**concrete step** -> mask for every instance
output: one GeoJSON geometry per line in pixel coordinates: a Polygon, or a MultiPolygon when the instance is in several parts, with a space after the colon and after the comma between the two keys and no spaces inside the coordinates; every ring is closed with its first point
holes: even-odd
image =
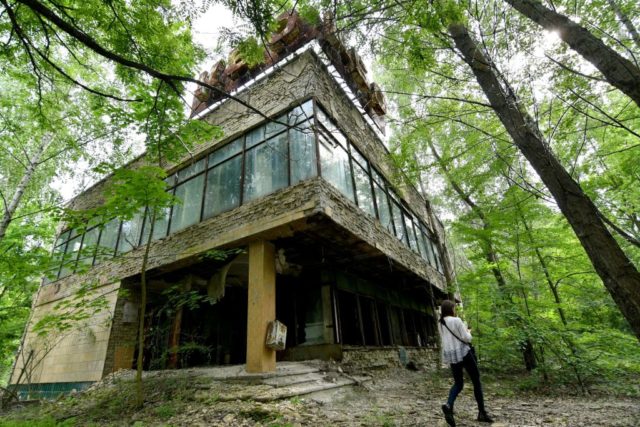
{"type": "Polygon", "coordinates": [[[240,365],[194,370],[193,375],[215,381],[236,382],[258,384],[269,378],[280,378],[290,376],[295,376],[307,374],[316,373],[320,371],[320,365],[312,362],[308,363],[292,362],[278,362],[275,372],[263,373],[249,373],[245,371],[244,365],[240,365]]]}
{"type": "Polygon", "coordinates": [[[315,372],[311,372],[293,375],[280,376],[268,378],[263,380],[263,384],[267,384],[276,388],[280,388],[302,383],[308,382],[319,381],[324,379],[324,375],[316,370],[315,372]]]}
{"type": "Polygon", "coordinates": [[[295,396],[299,396],[322,391],[343,387],[355,384],[355,380],[343,377],[339,377],[333,381],[317,380],[295,384],[280,388],[275,388],[272,390],[255,395],[252,399],[261,402],[265,402],[283,399],[295,396]]]}

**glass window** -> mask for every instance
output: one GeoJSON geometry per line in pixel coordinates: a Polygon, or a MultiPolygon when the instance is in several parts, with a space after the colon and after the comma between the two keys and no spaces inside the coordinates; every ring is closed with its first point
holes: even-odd
{"type": "Polygon", "coordinates": [[[275,121],[270,121],[266,123],[265,134],[265,138],[270,138],[283,131],[286,129],[286,124],[288,119],[286,114],[285,114],[272,120],[275,121]]]}
{"type": "Polygon", "coordinates": [[[375,210],[371,188],[371,182],[369,177],[365,170],[357,162],[353,162],[353,167],[356,189],[356,193],[359,207],[367,213],[375,217],[375,210]]]}
{"type": "Polygon", "coordinates": [[[204,210],[204,218],[208,218],[215,215],[238,206],[240,201],[241,181],[242,156],[237,156],[232,159],[216,166],[208,171],[207,175],[207,179],[204,210]]]}
{"type": "Polygon", "coordinates": [[[301,122],[309,118],[313,115],[313,105],[312,100],[308,100],[300,106],[295,107],[294,109],[289,112],[289,124],[293,125],[297,123],[301,122]]]}
{"type": "Polygon", "coordinates": [[[411,216],[405,211],[404,213],[405,217],[406,225],[410,248],[415,251],[419,253],[419,248],[417,242],[417,240],[414,229],[414,222],[411,216]]]}
{"type": "Polygon", "coordinates": [[[434,241],[433,244],[433,252],[435,257],[436,265],[437,270],[441,273],[444,273],[442,262],[442,259],[439,251],[437,246],[434,241]]]}
{"type": "Polygon", "coordinates": [[[360,152],[355,148],[353,144],[350,144],[350,148],[351,154],[354,160],[360,164],[365,170],[368,170],[368,162],[360,152]]]}
{"type": "Polygon", "coordinates": [[[67,230],[60,234],[56,240],[55,246],[59,246],[63,244],[68,240],[70,232],[70,230],[67,230]]]}
{"type": "Polygon", "coordinates": [[[377,184],[374,184],[374,189],[378,211],[378,217],[382,225],[387,228],[390,232],[394,233],[393,225],[391,216],[390,212],[390,208],[388,200],[387,195],[383,188],[377,184]]]}
{"type": "Polygon", "coordinates": [[[312,121],[304,123],[289,131],[290,139],[290,158],[291,180],[291,185],[308,178],[317,176],[317,167],[315,143],[315,137],[312,128],[312,121]]]}
{"type": "Polygon", "coordinates": [[[429,264],[436,269],[437,265],[435,259],[435,257],[433,251],[433,244],[429,236],[425,233],[424,236],[426,244],[428,255],[429,264]]]}
{"type": "MultiPolygon", "coordinates": [[[[156,213],[156,217],[154,225],[152,240],[163,238],[167,235],[168,223],[169,218],[171,211],[171,207],[165,207],[156,213]]],[[[148,236],[151,213],[148,211],[144,226],[143,236],[148,236]]]]}
{"type": "Polygon", "coordinates": [[[209,167],[214,166],[234,156],[242,151],[242,138],[238,138],[230,143],[223,146],[210,154],[209,159],[209,167]]]}
{"type": "Polygon", "coordinates": [[[246,147],[247,149],[254,146],[265,139],[264,135],[265,129],[265,125],[262,125],[249,132],[246,136],[246,147]]]}
{"type": "Polygon", "coordinates": [[[332,184],[351,200],[354,201],[354,194],[350,167],[349,166],[349,160],[347,152],[338,144],[332,142],[323,137],[320,137],[320,151],[321,169],[322,177],[332,184]]]}
{"type": "Polygon", "coordinates": [[[318,109],[318,119],[322,125],[330,135],[338,141],[343,147],[347,148],[347,142],[346,138],[343,133],[339,130],[322,110],[318,109]]]}
{"type": "Polygon", "coordinates": [[[396,198],[391,197],[391,207],[392,217],[397,238],[402,241],[408,244],[403,220],[402,215],[402,210],[396,198]]]}
{"type": "Polygon", "coordinates": [[[428,257],[427,244],[425,240],[426,236],[424,234],[422,230],[423,226],[418,223],[415,223],[416,228],[417,240],[420,253],[422,258],[428,261],[428,257]]]}
{"type": "Polygon", "coordinates": [[[118,253],[125,253],[139,246],[143,217],[143,212],[139,212],[131,219],[123,221],[118,246],[118,253]]]}
{"type": "Polygon", "coordinates": [[[85,232],[81,250],[79,256],[79,260],[82,265],[87,266],[91,266],[93,262],[100,230],[97,226],[85,232]]]}
{"type": "Polygon", "coordinates": [[[66,240],[70,232],[66,231],[60,235],[56,241],[56,245],[53,250],[52,255],[51,269],[45,278],[45,282],[48,283],[53,280],[56,280],[62,263],[65,250],[67,244],[66,240]]]}
{"type": "Polygon", "coordinates": [[[74,272],[75,270],[76,261],[81,244],[81,237],[83,236],[79,236],[74,231],[71,235],[76,234],[76,236],[71,238],[67,244],[62,266],[60,271],[59,278],[63,278],[68,276],[74,272]]]}
{"type": "Polygon", "coordinates": [[[168,188],[169,187],[173,187],[175,185],[177,176],[177,173],[174,173],[163,180],[167,183],[168,188]]]}
{"type": "Polygon", "coordinates": [[[116,219],[113,219],[104,226],[101,233],[95,262],[98,263],[101,259],[113,257],[118,237],[120,225],[120,221],[116,219]]]}
{"type": "Polygon", "coordinates": [[[244,191],[244,201],[248,201],[256,199],[288,185],[288,165],[287,134],[283,133],[260,145],[246,152],[244,191]]]}
{"type": "Polygon", "coordinates": [[[175,192],[175,197],[179,199],[182,203],[176,203],[173,207],[170,228],[170,233],[174,233],[200,221],[204,180],[204,175],[200,175],[184,183],[177,186],[175,192]]]}
{"type": "Polygon", "coordinates": [[[201,159],[195,163],[188,166],[184,168],[177,172],[177,178],[179,183],[184,181],[189,178],[203,171],[205,167],[205,159],[201,159]]]}

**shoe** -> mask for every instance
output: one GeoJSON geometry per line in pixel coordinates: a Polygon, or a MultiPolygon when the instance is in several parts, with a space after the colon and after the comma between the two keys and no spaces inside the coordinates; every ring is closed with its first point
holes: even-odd
{"type": "Polygon", "coordinates": [[[477,421],[481,422],[492,423],[495,421],[485,412],[479,412],[478,414],[477,421]]]}
{"type": "Polygon", "coordinates": [[[447,404],[443,404],[442,406],[442,410],[444,414],[446,422],[451,427],[455,427],[456,425],[454,417],[453,411],[447,404]]]}

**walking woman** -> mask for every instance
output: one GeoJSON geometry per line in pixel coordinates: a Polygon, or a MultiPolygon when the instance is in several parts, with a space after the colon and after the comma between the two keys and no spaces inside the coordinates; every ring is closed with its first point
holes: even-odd
{"type": "Polygon", "coordinates": [[[477,361],[470,345],[472,337],[468,329],[460,318],[455,316],[455,302],[448,300],[444,300],[441,305],[441,316],[439,324],[439,329],[442,342],[442,354],[444,363],[450,364],[453,376],[454,383],[450,390],[447,403],[441,406],[446,420],[450,427],[455,427],[454,410],[454,402],[463,388],[463,368],[466,370],[474,386],[474,394],[479,410],[477,421],[490,423],[494,422],[486,412],[477,361]]]}

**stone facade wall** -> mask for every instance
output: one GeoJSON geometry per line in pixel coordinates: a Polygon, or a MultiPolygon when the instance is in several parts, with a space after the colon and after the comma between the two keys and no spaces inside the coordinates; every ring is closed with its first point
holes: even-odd
{"type": "Polygon", "coordinates": [[[391,368],[406,367],[409,362],[413,362],[416,368],[429,371],[434,371],[439,368],[440,360],[440,355],[437,347],[343,347],[342,352],[342,364],[349,370],[363,370],[375,368],[384,369],[391,368]]]}
{"type": "Polygon", "coordinates": [[[326,214],[334,221],[371,245],[378,249],[391,259],[404,266],[419,276],[441,289],[445,288],[444,277],[415,252],[410,249],[389,232],[381,223],[371,216],[364,214],[356,208],[354,204],[331,185],[323,181],[321,186],[323,194],[323,202],[326,214]]]}

